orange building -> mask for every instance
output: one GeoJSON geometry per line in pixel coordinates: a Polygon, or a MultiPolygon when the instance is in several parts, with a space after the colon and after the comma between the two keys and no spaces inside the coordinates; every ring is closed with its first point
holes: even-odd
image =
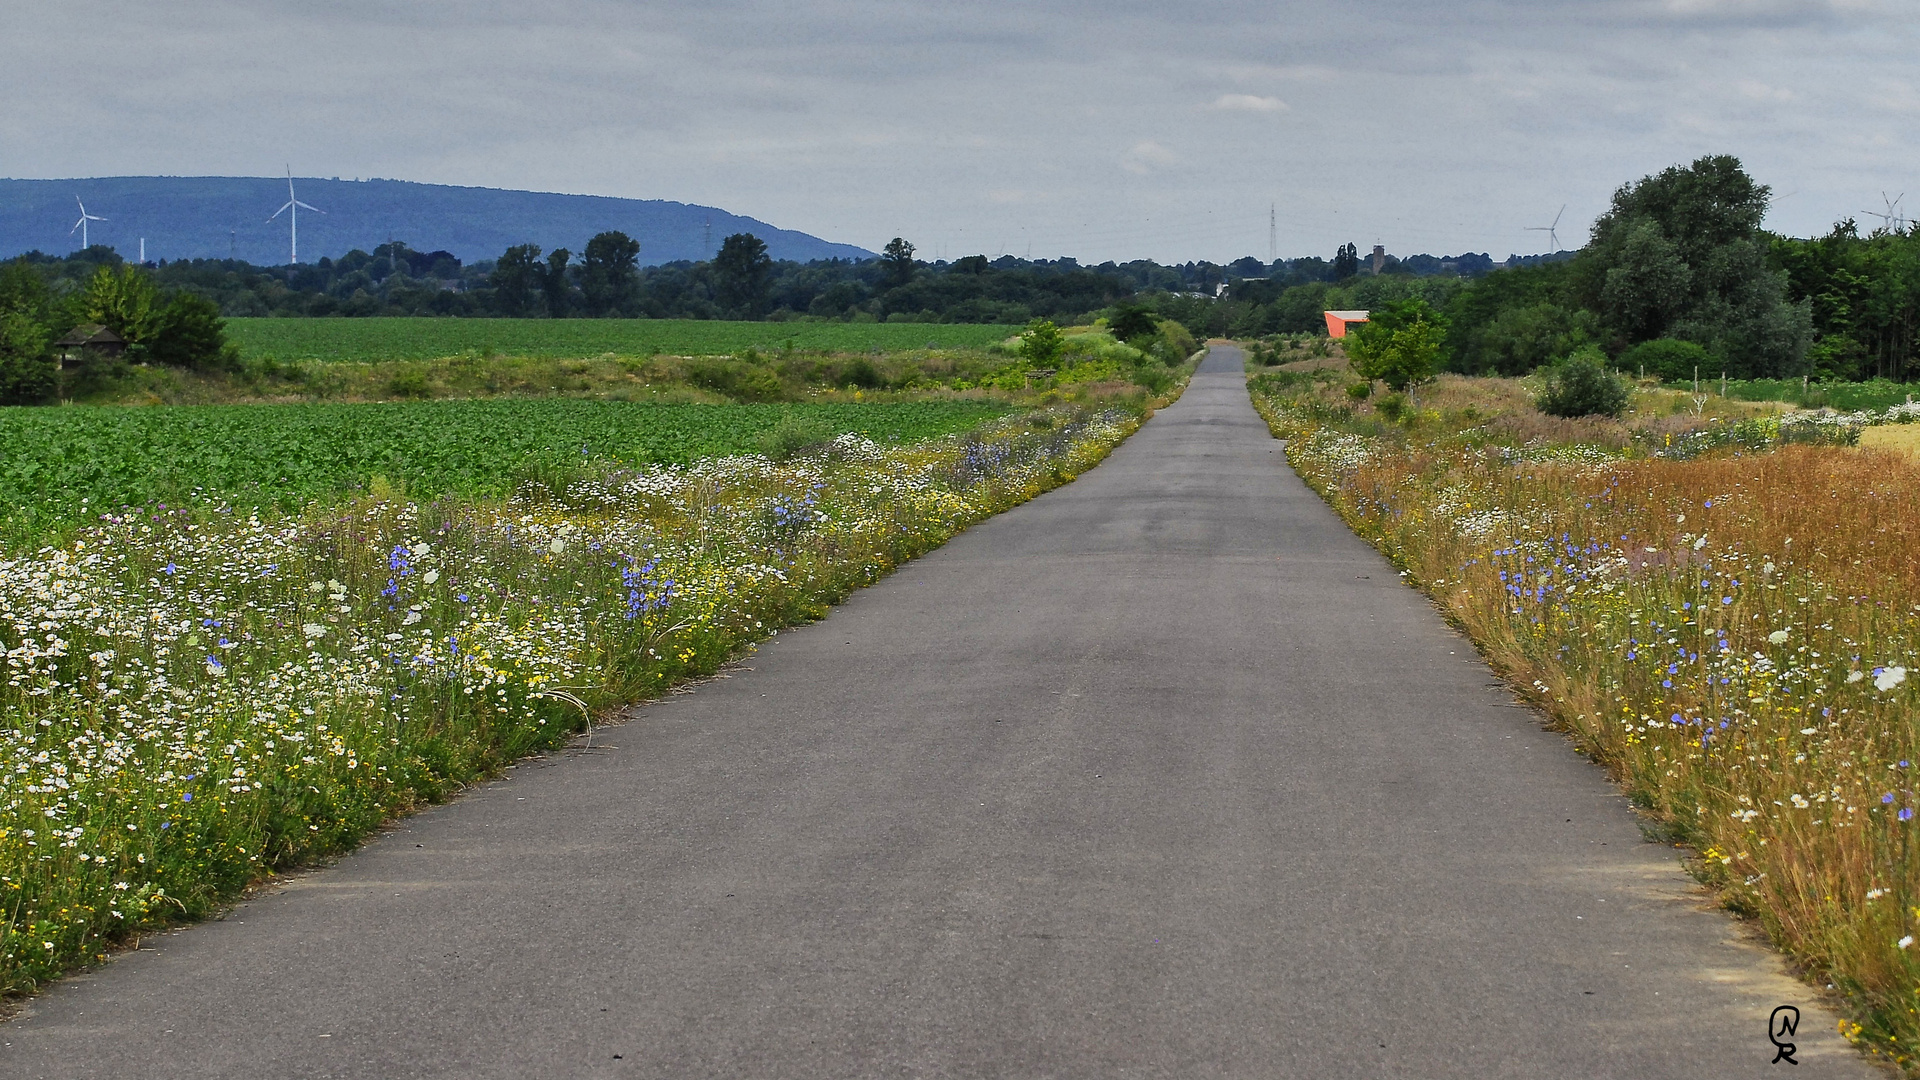
{"type": "Polygon", "coordinates": [[[1328,334],[1331,338],[1340,339],[1346,336],[1350,324],[1368,322],[1369,310],[1329,310],[1324,312],[1328,334]]]}

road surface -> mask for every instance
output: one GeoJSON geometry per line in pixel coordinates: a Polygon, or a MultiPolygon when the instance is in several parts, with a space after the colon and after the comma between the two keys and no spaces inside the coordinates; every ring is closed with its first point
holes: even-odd
{"type": "Polygon", "coordinates": [[[1184,397],[1079,481],[974,528],[808,627],[779,635],[728,677],[639,709],[598,748],[527,763],[453,804],[410,818],[354,856],[58,986],[0,1029],[0,1075],[61,1078],[998,1077],[1808,1077],[1881,1075],[1841,1043],[1813,994],[1689,885],[1671,848],[1645,843],[1623,799],[1559,736],[1543,732],[1452,630],[1292,474],[1247,400],[1236,349],[1215,348],[1184,397]],[[1770,1065],[1769,1011],[1799,1005],[1798,1066],[1770,1065]]]}

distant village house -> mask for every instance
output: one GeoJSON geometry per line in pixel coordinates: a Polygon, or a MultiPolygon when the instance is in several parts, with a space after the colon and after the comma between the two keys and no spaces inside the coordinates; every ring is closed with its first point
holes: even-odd
{"type": "Polygon", "coordinates": [[[82,324],[76,326],[64,336],[54,342],[62,366],[73,362],[101,358],[108,359],[117,358],[123,354],[127,344],[125,340],[102,324],[82,324]]]}

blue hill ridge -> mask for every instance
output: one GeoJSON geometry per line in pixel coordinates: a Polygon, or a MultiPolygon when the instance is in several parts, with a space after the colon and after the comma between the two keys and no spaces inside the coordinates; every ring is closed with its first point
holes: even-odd
{"type": "MultiPolygon", "coordinates": [[[[872,258],[874,253],[713,208],[675,202],[418,183],[406,181],[293,178],[299,199],[326,213],[299,213],[299,257],[304,264],[397,240],[418,251],[447,250],[464,261],[495,258],[509,245],[532,242],[547,250],[563,246],[579,254],[592,234],[617,229],[640,241],[642,265],[709,258],[726,235],[747,231],[763,240],[774,259],[872,258]]],[[[80,215],[74,198],[84,200],[87,212],[107,220],[89,222],[89,241],[114,247],[124,258],[137,258],[143,237],[148,260],[236,257],[258,265],[285,265],[289,254],[287,217],[266,221],[288,199],[286,178],[145,176],[54,180],[0,179],[0,259],[34,250],[61,255],[80,248],[80,233],[68,233],[80,215]]]]}

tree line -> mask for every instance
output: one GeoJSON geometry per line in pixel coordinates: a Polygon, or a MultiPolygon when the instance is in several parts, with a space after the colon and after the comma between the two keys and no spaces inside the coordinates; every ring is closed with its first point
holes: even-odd
{"type": "MultiPolygon", "coordinates": [[[[762,240],[748,233],[725,237],[713,259],[641,267],[638,241],[613,230],[591,237],[582,251],[516,244],[494,259],[465,263],[447,251],[418,252],[400,241],[311,263],[274,268],[216,259],[163,262],[149,268],[159,286],[210,298],[227,317],[296,316],[636,317],[718,319],[815,319],[1023,324],[1036,317],[1075,324],[1125,298],[1158,294],[1198,312],[1227,283],[1282,273],[1294,280],[1330,282],[1352,274],[1360,262],[1351,244],[1333,259],[1308,258],[1266,263],[1248,257],[1226,265],[1202,261],[1164,265],[1149,260],[1083,265],[1071,258],[1033,260],[979,255],[929,262],[917,258],[914,245],[897,237],[877,259],[800,262],[770,259],[762,240]]],[[[34,252],[22,257],[58,292],[77,290],[99,265],[119,265],[120,257],[109,248],[95,247],[63,259],[34,252]]],[[[1493,263],[1484,255],[1443,259],[1425,255],[1387,261],[1387,276],[1484,272],[1493,263]]]]}
{"type": "Polygon", "coordinates": [[[1920,321],[1920,228],[1881,228],[1863,236],[1854,220],[1845,218],[1826,236],[1804,240],[1777,235],[1761,228],[1770,193],[1731,156],[1708,156],[1619,187],[1582,250],[1493,271],[1475,279],[1360,274],[1333,282],[1271,278],[1237,283],[1204,314],[1207,333],[1245,336],[1323,331],[1322,310],[1373,309],[1375,325],[1360,335],[1378,345],[1397,332],[1430,344],[1435,366],[1468,374],[1523,375],[1586,351],[1618,369],[1674,381],[1702,377],[1838,380],[1914,378],[1920,321]]]}

